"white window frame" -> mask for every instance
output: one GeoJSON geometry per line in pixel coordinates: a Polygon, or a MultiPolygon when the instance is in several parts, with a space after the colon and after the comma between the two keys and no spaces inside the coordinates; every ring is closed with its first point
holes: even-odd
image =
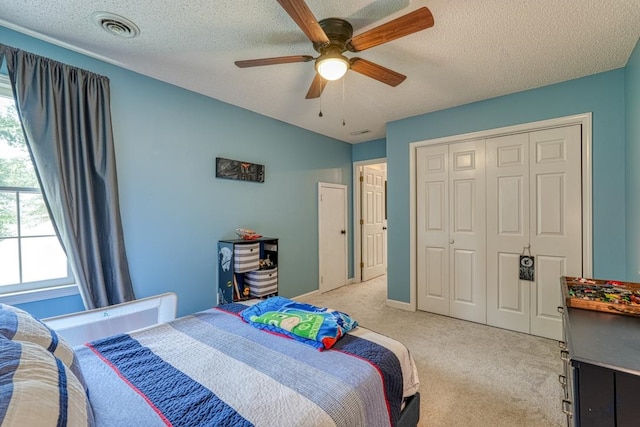
{"type": "MultiPolygon", "coordinates": [[[[38,301],[66,296],[77,295],[79,291],[70,267],[67,265],[68,276],[63,278],[59,278],[40,281],[28,282],[14,285],[10,285],[9,290],[4,290],[0,285],[0,302],[12,305],[38,301]]],[[[4,74],[0,74],[0,97],[8,97],[13,98],[13,94],[8,76],[4,74]]],[[[41,193],[40,189],[3,187],[3,190],[14,191],[21,193],[41,193]]]]}

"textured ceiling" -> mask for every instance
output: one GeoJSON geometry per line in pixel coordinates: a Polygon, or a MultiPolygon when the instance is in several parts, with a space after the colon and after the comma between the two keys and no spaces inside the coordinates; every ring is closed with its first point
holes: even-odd
{"type": "Polygon", "coordinates": [[[386,122],[623,67],[626,63],[640,35],[640,0],[382,0],[372,1],[306,0],[317,20],[329,17],[346,18],[353,26],[355,35],[423,6],[429,7],[436,24],[431,28],[350,56],[358,56],[406,75],[407,79],[395,88],[351,71],[340,81],[329,83],[320,99],[304,100],[305,95],[314,76],[313,62],[278,65],[240,69],[233,64],[237,60],[293,55],[317,55],[308,39],[275,0],[51,0],[46,2],[31,0],[0,0],[0,25],[261,114],[340,140],[355,143],[384,137],[386,122]],[[111,12],[128,18],[141,29],[138,38],[124,39],[107,34],[89,18],[96,11],[111,12]]]}

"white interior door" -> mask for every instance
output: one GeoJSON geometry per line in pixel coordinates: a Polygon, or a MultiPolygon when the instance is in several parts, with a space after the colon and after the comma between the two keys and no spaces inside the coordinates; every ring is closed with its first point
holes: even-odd
{"type": "Polygon", "coordinates": [[[362,203],[361,208],[362,222],[362,280],[366,281],[386,273],[386,250],[387,246],[386,239],[385,201],[385,190],[386,172],[380,168],[372,166],[364,166],[362,174],[362,203]]]}
{"type": "Polygon", "coordinates": [[[347,187],[340,184],[318,183],[318,210],[319,222],[318,226],[319,238],[319,292],[326,292],[346,284],[347,280],[347,187]]]}

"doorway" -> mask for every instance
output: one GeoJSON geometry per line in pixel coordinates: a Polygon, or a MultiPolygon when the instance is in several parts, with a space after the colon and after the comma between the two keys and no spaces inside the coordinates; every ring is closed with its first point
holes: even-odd
{"type": "Polygon", "coordinates": [[[354,163],[354,282],[367,281],[385,275],[387,271],[387,209],[386,205],[387,177],[386,159],[376,159],[372,160],[354,163]]]}
{"type": "Polygon", "coordinates": [[[318,220],[319,254],[319,290],[321,294],[342,286],[347,283],[347,249],[348,245],[347,197],[347,185],[325,183],[319,182],[318,187],[318,220]]]}

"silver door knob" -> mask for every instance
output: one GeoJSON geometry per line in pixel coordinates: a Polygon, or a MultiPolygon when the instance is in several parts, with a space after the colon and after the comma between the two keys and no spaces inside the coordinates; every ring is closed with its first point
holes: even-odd
{"type": "Polygon", "coordinates": [[[450,239],[449,242],[450,244],[454,244],[455,243],[454,239],[450,239]]]}

